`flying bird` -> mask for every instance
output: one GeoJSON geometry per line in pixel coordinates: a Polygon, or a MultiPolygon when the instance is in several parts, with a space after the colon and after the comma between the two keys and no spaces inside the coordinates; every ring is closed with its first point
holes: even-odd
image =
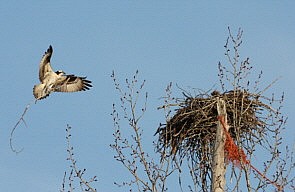
{"type": "Polygon", "coordinates": [[[51,45],[49,47],[43,56],[40,63],[39,68],[39,79],[41,83],[37,85],[34,86],[33,90],[33,94],[36,99],[36,101],[39,100],[46,98],[50,93],[55,92],[71,92],[84,91],[89,90],[91,86],[92,88],[91,81],[87,80],[86,77],[80,77],[73,75],[67,75],[61,70],[54,72],[51,66],[50,61],[53,51],[53,49],[51,45]]]}

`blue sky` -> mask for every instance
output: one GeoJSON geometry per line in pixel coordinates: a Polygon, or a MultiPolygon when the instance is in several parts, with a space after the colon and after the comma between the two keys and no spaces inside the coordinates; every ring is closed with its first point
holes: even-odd
{"type": "MultiPolygon", "coordinates": [[[[1,28],[0,33],[1,77],[0,86],[2,87],[0,117],[0,165],[1,191],[56,191],[60,188],[64,171],[68,169],[65,135],[66,124],[72,125],[72,141],[79,166],[86,169],[89,175],[97,175],[99,180],[95,187],[100,191],[126,191],[126,188],[119,188],[113,185],[113,181],[122,181],[128,174],[113,158],[114,153],[109,146],[113,141],[112,134],[113,129],[111,116],[112,104],[119,99],[110,76],[113,69],[116,73],[117,77],[123,84],[124,79],[132,76],[138,68],[140,80],[147,79],[145,90],[149,92],[147,112],[143,124],[145,142],[149,143],[159,123],[164,121],[163,112],[155,109],[161,104],[160,97],[164,95],[164,89],[170,81],[183,87],[188,86],[207,90],[216,84],[218,88],[217,65],[218,61],[225,61],[223,47],[228,34],[226,27],[230,26],[234,34],[240,26],[244,30],[243,45],[240,51],[242,58],[249,57],[254,68],[253,73],[259,74],[260,69],[264,71],[263,79],[266,84],[278,77],[282,77],[267,94],[274,92],[278,95],[284,91],[286,96],[283,111],[288,117],[287,127],[283,135],[287,145],[294,145],[294,129],[295,119],[293,113],[295,109],[294,73],[295,65],[295,17],[293,1],[277,2],[279,1],[242,2],[228,1],[224,2],[186,1],[91,1],[87,3],[59,1],[1,1],[0,6],[0,18],[1,28]],[[56,70],[61,69],[68,73],[88,77],[93,83],[94,88],[87,92],[68,94],[54,93],[44,100],[32,105],[25,117],[28,128],[22,125],[16,130],[14,142],[17,147],[24,147],[24,151],[16,156],[9,148],[9,136],[11,129],[18,119],[27,103],[33,100],[32,89],[33,85],[38,83],[38,66],[42,55],[49,45],[53,45],[52,67],[56,70]]],[[[177,187],[172,185],[170,191],[178,191],[177,187]]]]}

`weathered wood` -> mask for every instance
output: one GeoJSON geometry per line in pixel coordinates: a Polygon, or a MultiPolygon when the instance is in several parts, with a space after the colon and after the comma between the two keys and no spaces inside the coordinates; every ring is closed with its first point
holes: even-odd
{"type": "MultiPolygon", "coordinates": [[[[217,126],[215,143],[214,147],[214,151],[212,165],[212,179],[211,192],[224,192],[225,190],[225,182],[226,184],[225,177],[225,173],[226,169],[224,161],[224,150],[225,136],[223,127],[220,121],[218,121],[217,126]]],[[[225,122],[227,121],[226,106],[224,100],[221,98],[217,98],[217,107],[218,115],[220,116],[224,116],[225,122]]]]}

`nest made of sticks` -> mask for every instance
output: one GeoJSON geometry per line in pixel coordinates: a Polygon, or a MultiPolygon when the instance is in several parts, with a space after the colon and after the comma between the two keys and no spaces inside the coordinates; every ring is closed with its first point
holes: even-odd
{"type": "Polygon", "coordinates": [[[264,109],[271,110],[269,106],[259,101],[260,95],[250,93],[245,90],[235,90],[221,94],[216,91],[212,92],[211,95],[206,94],[202,94],[192,97],[186,95],[182,102],[178,103],[175,115],[164,124],[161,124],[157,131],[159,138],[157,147],[161,150],[170,150],[170,154],[177,155],[180,157],[189,156],[197,159],[198,162],[205,161],[210,162],[212,152],[214,143],[217,125],[217,97],[221,98],[226,102],[227,121],[230,126],[229,133],[234,140],[242,140],[247,138],[260,137],[260,130],[264,130],[265,124],[264,119],[258,116],[264,109]]]}

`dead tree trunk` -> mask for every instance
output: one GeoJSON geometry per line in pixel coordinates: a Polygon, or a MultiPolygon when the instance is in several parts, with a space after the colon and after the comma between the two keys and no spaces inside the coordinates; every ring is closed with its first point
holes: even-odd
{"type": "MultiPolygon", "coordinates": [[[[225,173],[226,169],[224,161],[224,150],[225,136],[223,126],[220,121],[218,121],[217,126],[215,143],[214,148],[213,160],[212,165],[212,173],[211,171],[212,177],[211,192],[224,192],[225,190],[225,182],[226,184],[225,177],[225,173]]],[[[226,107],[225,104],[224,100],[220,98],[217,98],[217,107],[218,115],[220,116],[224,116],[225,122],[227,121],[226,107]]]]}

